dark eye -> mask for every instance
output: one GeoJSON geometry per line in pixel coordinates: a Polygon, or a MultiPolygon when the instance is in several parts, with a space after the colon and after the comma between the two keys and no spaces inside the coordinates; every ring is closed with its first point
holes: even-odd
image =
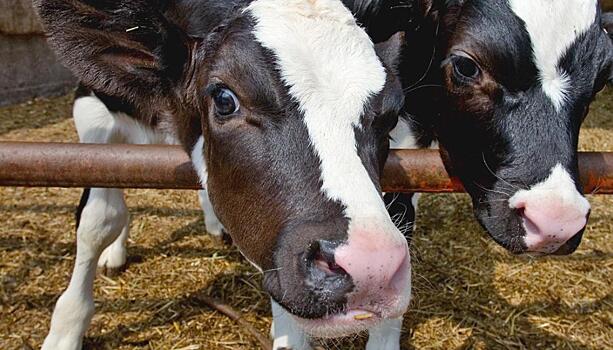
{"type": "Polygon", "coordinates": [[[453,64],[454,73],[456,77],[463,81],[469,81],[474,80],[478,78],[480,74],[480,70],[477,64],[471,59],[467,57],[463,56],[454,56],[452,60],[453,64]]]}
{"type": "Polygon", "coordinates": [[[216,111],[220,116],[228,116],[235,113],[239,111],[240,105],[238,99],[234,93],[230,89],[223,87],[219,87],[212,92],[211,96],[215,105],[216,111]]]}

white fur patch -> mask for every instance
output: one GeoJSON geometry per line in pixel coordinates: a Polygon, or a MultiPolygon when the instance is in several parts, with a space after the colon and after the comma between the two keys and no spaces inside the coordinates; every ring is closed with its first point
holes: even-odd
{"type": "Polygon", "coordinates": [[[204,215],[205,225],[207,232],[213,236],[220,238],[223,236],[223,232],[224,228],[220,221],[215,212],[212,204],[209,197],[207,190],[198,191],[201,207],[204,211],[204,215]]]}
{"type": "Polygon", "coordinates": [[[515,14],[525,22],[527,31],[530,35],[535,63],[540,72],[540,78],[543,90],[558,111],[560,110],[566,101],[570,87],[570,79],[567,73],[561,70],[559,66],[559,61],[580,35],[587,31],[596,19],[598,0],[509,0],[510,5],[515,14]]]}
{"type": "Polygon", "coordinates": [[[379,325],[370,329],[369,330],[369,339],[365,350],[400,350],[400,341],[403,319],[399,318],[400,319],[391,319],[385,320],[379,325]]]}
{"type": "Polygon", "coordinates": [[[417,140],[408,122],[404,119],[400,118],[396,127],[391,131],[390,135],[391,139],[390,146],[391,149],[416,149],[420,148],[417,143],[417,140]]]}
{"type": "Polygon", "coordinates": [[[256,0],[247,8],[257,21],[254,34],[262,45],[275,53],[281,76],[291,95],[299,102],[312,144],[321,162],[322,189],[328,198],[339,201],[346,206],[346,215],[350,218],[387,216],[381,197],[372,182],[357,152],[354,128],[358,127],[368,99],[382,90],[386,79],[386,73],[374,50],[374,46],[367,35],[356,23],[352,15],[340,1],[326,0],[256,0]]]}
{"type": "Polygon", "coordinates": [[[200,180],[201,185],[205,188],[208,180],[208,174],[206,165],[204,157],[204,137],[201,135],[197,142],[194,146],[191,153],[191,158],[193,166],[197,173],[200,180]]]}
{"type": "Polygon", "coordinates": [[[177,144],[177,140],[171,135],[154,129],[123,113],[116,113],[110,112],[104,103],[97,97],[93,93],[89,96],[80,97],[75,100],[73,108],[73,113],[75,125],[82,143],[99,143],[103,144],[110,143],[151,144],[177,144]]]}
{"type": "Polygon", "coordinates": [[[273,316],[273,323],[271,327],[271,335],[273,339],[273,350],[283,349],[302,350],[311,350],[310,341],[309,337],[290,314],[277,303],[271,299],[272,312],[273,316]]]}
{"type": "Polygon", "coordinates": [[[539,198],[550,197],[554,198],[553,202],[558,202],[561,204],[574,206],[577,210],[587,215],[590,209],[590,205],[586,198],[577,191],[573,180],[570,175],[562,165],[559,164],[552,168],[551,175],[543,181],[533,186],[528,190],[521,190],[515,193],[509,200],[509,207],[513,209],[522,206],[522,203],[526,203],[539,198]]]}

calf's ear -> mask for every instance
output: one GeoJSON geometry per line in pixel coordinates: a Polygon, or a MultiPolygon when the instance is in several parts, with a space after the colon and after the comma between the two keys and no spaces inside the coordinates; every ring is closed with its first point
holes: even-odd
{"type": "Polygon", "coordinates": [[[392,74],[398,74],[397,68],[400,63],[402,51],[404,40],[404,32],[398,32],[392,36],[386,41],[377,43],[375,46],[375,50],[377,54],[385,66],[390,69],[392,74]]]}
{"type": "Polygon", "coordinates": [[[433,0],[343,0],[344,4],[351,10],[358,22],[364,27],[371,38],[375,43],[384,42],[397,32],[411,30],[418,26],[421,21],[429,12],[433,4],[433,0]]]}
{"type": "Polygon", "coordinates": [[[607,32],[609,37],[611,40],[612,45],[609,46],[609,57],[610,63],[609,65],[610,69],[608,83],[609,85],[613,85],[613,12],[607,12],[603,13],[601,19],[603,28],[607,32]]]}
{"type": "Polygon", "coordinates": [[[171,87],[182,78],[185,67],[188,61],[190,40],[181,30],[166,19],[163,14],[166,5],[164,0],[124,0],[120,1],[106,0],[35,0],[34,3],[49,36],[49,42],[65,65],[87,86],[95,90],[112,96],[124,98],[137,105],[151,103],[154,99],[169,95],[171,87]]]}
{"type": "Polygon", "coordinates": [[[608,34],[611,39],[613,40],[613,12],[606,12],[602,14],[601,19],[602,25],[605,30],[608,34]]]}

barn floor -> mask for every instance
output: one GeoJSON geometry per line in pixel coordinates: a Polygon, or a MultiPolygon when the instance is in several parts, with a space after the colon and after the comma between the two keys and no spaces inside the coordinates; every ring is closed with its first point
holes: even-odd
{"type": "MultiPolygon", "coordinates": [[[[413,256],[414,302],[404,321],[402,349],[613,349],[613,196],[594,196],[591,220],[580,250],[570,257],[537,259],[512,257],[494,244],[473,220],[467,195],[428,195],[422,200],[412,252],[413,256]]],[[[196,193],[183,191],[129,190],[126,194],[132,217],[128,270],[116,278],[97,278],[95,294],[97,311],[85,341],[86,349],[258,349],[254,338],[227,318],[201,304],[198,295],[214,295],[244,313],[246,319],[266,333],[270,324],[269,300],[259,287],[261,278],[235,250],[207,237],[196,193]]],[[[47,331],[53,305],[68,282],[74,259],[75,241],[73,212],[80,195],[79,189],[46,189],[0,188],[0,349],[27,349],[39,347],[47,331]]],[[[76,135],[70,119],[71,96],[48,100],[41,100],[0,109],[0,140],[75,141],[76,135]]],[[[581,149],[613,151],[613,92],[610,88],[595,102],[582,134],[581,149]]],[[[361,338],[326,344],[329,349],[360,349],[365,340],[361,338]]]]}

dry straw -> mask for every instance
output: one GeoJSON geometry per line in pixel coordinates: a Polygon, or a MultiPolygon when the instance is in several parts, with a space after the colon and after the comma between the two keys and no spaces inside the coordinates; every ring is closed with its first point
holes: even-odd
{"type": "MultiPolygon", "coordinates": [[[[465,195],[433,195],[423,198],[412,247],[413,262],[414,300],[405,320],[402,332],[402,349],[613,349],[613,197],[591,197],[593,207],[591,221],[580,250],[574,256],[538,260],[513,257],[493,244],[471,217],[469,201],[465,195]]],[[[205,297],[216,298],[242,314],[242,318],[263,334],[267,334],[271,319],[268,298],[260,288],[261,276],[245,262],[237,251],[207,237],[195,192],[130,190],[126,192],[132,220],[128,270],[114,278],[102,277],[96,281],[95,294],[97,312],[85,341],[85,349],[173,349],[178,350],[259,349],[259,342],[246,328],[202,302],[205,297]]],[[[0,194],[0,349],[26,349],[39,347],[45,335],[54,303],[67,284],[74,260],[75,246],[73,210],[79,198],[79,190],[2,188],[0,194]]],[[[70,96],[0,109],[0,140],[75,141],[76,135],[70,119],[70,96]]],[[[609,91],[595,102],[582,134],[581,149],[613,151],[613,94],[609,91]]],[[[361,349],[366,338],[359,336],[323,344],[327,349],[361,349]]]]}

